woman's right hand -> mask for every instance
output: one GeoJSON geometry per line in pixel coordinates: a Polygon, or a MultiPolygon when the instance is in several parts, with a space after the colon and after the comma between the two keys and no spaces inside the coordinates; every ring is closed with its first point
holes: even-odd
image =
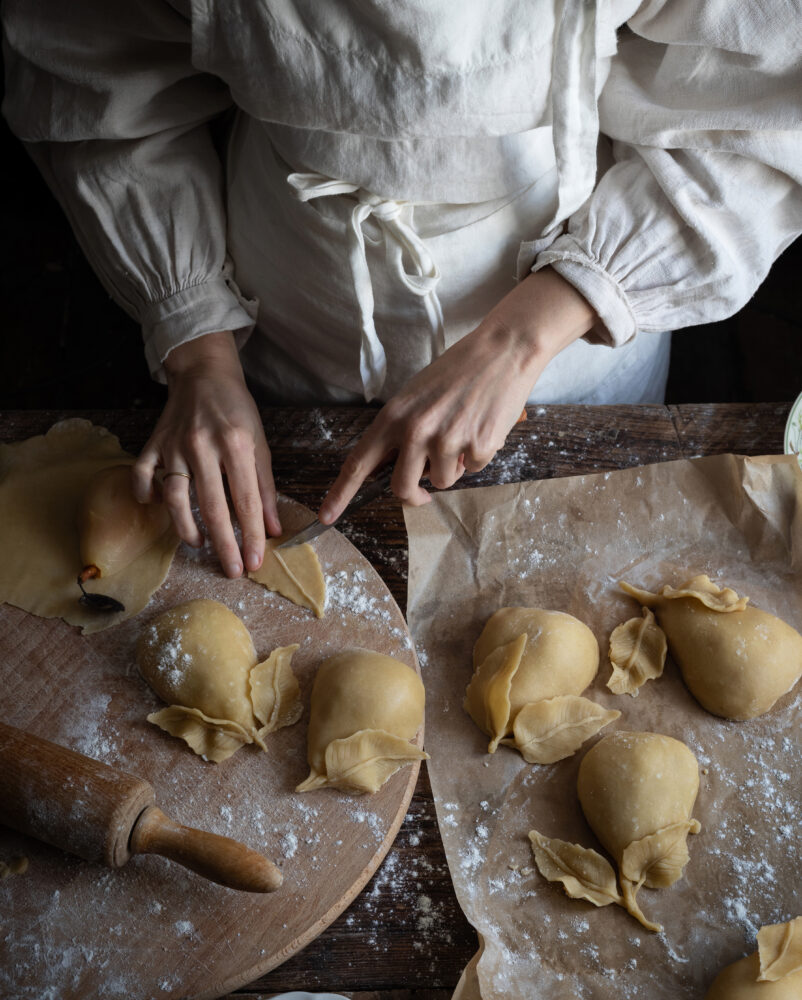
{"type": "Polygon", "coordinates": [[[133,491],[139,502],[150,502],[155,498],[154,479],[157,469],[164,469],[161,491],[180,539],[197,548],[203,544],[203,536],[193,516],[190,501],[190,478],[170,472],[189,474],[194,482],[201,516],[227,577],[240,577],[244,568],[253,572],[261,566],[265,549],[266,531],[274,537],[281,533],[270,452],[256,405],[246,385],[232,332],[227,331],[203,335],[172,350],[165,361],[169,398],[154,430],[133,468],[133,491]],[[237,543],[225,493],[224,476],[242,533],[242,555],[237,543]]]}

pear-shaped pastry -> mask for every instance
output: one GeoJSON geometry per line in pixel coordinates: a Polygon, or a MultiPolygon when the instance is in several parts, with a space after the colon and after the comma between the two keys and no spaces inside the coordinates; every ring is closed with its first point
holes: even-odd
{"type": "Polygon", "coordinates": [[[615,711],[610,712],[579,696],[593,679],[598,669],[599,649],[594,635],[588,627],[572,616],[562,612],[532,608],[512,607],[498,610],[488,621],[474,647],[474,675],[466,690],[464,708],[481,730],[491,737],[487,752],[493,753],[501,741],[517,747],[529,762],[549,763],[570,755],[591,735],[621,714],[615,711]]]}
{"type": "Polygon", "coordinates": [[[698,764],[694,755],[683,742],[664,735],[646,732],[625,732],[619,731],[602,738],[584,757],[579,768],[577,783],[578,796],[586,819],[601,843],[618,863],[622,894],[628,911],[650,929],[660,929],[645,919],[636,902],[636,893],[643,884],[654,889],[670,886],[679,879],[688,860],[687,834],[699,832],[700,824],[691,817],[699,786],[698,764]]]}
{"type": "Polygon", "coordinates": [[[113,576],[128,566],[171,530],[171,519],[167,508],[161,503],[141,504],[134,498],[131,488],[131,464],[120,464],[102,469],[91,478],[79,508],[78,521],[81,560],[83,567],[79,579],[83,582],[89,579],[113,576]]]}
{"type": "Polygon", "coordinates": [[[297,722],[302,712],[299,687],[289,662],[298,645],[278,648],[263,662],[259,663],[249,632],[240,619],[224,605],[213,600],[197,599],[179,605],[165,612],[149,625],[141,636],[137,648],[137,661],[143,677],[169,707],[148,716],[148,720],[173,735],[182,738],[197,754],[216,762],[223,761],[245,743],[254,743],[265,750],[264,737],[271,731],[297,722]]]}
{"type": "Polygon", "coordinates": [[[728,966],[719,973],[705,996],[705,1000],[800,1000],[802,996],[802,916],[782,924],[765,926],[758,932],[758,951],[728,966]]]}
{"type": "Polygon", "coordinates": [[[735,720],[745,720],[764,714],[796,684],[802,674],[802,635],[776,616],[748,605],[748,598],[738,596],[731,588],[719,588],[704,575],[693,578],[678,589],[665,585],[657,594],[621,582],[622,589],[653,610],[666,636],[671,654],[680,668],[686,685],[703,707],[713,714],[735,720]]]}
{"type": "Polygon", "coordinates": [[[429,757],[410,742],[423,725],[425,695],[423,684],[415,671],[397,659],[369,650],[356,648],[347,650],[325,660],[319,667],[312,690],[308,743],[309,777],[296,788],[301,792],[324,787],[334,787],[350,793],[375,792],[403,765],[429,757]]]}

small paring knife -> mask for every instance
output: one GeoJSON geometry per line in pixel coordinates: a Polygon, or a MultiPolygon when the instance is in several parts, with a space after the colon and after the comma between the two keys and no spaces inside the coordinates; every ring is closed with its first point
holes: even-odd
{"type": "Polygon", "coordinates": [[[374,480],[361,490],[348,504],[336,522],[329,524],[322,524],[317,518],[299,532],[284,540],[277,548],[282,549],[293,547],[304,543],[308,543],[333,526],[340,520],[359,508],[373,501],[383,494],[389,492],[393,469],[392,464],[374,480]]]}

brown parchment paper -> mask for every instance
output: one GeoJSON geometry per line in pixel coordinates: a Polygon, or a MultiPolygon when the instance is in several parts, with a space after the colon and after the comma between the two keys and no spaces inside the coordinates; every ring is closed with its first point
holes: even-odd
{"type": "Polygon", "coordinates": [[[408,620],[417,645],[427,689],[427,751],[438,820],[458,900],[480,937],[484,952],[467,969],[456,995],[487,1000],[595,998],[701,999],[719,968],[754,949],[757,929],[802,914],[802,683],[760,718],[736,724],[707,714],[686,690],[670,657],[662,678],[647,683],[636,698],[607,691],[609,634],[617,624],[641,613],[638,604],[617,589],[620,578],[653,589],[703,572],[802,630],[802,474],[794,458],[721,456],[653,465],[609,473],[439,493],[427,507],[405,509],[410,548],[408,620]],[[649,933],[617,905],[599,909],[568,897],[535,870],[526,833],[530,830],[602,850],[582,816],[576,795],[576,770],[591,740],[573,757],[549,766],[528,765],[512,747],[486,754],[487,740],[462,709],[463,693],[472,672],[472,647],[488,616],[506,605],[536,606],[569,612],[591,626],[602,648],[599,674],[585,695],[624,714],[600,735],[616,729],[657,731],[684,740],[698,757],[702,783],[694,812],[703,831],[689,838],[690,860],[683,878],[668,890],[642,890],[638,897],[645,914],[665,926],[662,934],[649,933]]]}

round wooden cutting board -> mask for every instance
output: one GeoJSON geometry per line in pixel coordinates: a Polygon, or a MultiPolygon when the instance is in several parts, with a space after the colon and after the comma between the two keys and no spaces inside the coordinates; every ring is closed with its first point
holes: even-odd
{"type": "MultiPolygon", "coordinates": [[[[298,795],[293,788],[306,777],[306,729],[311,683],[319,660],[351,645],[371,648],[419,668],[403,616],[377,573],[344,536],[330,529],[314,543],[327,579],[327,608],[322,620],[250,580],[224,579],[210,550],[179,549],[167,581],[141,614],[112,628],[86,637],[61,621],[40,619],[9,606],[0,606],[0,716],[4,721],[146,779],[155,789],[157,803],[173,820],[232,837],[270,857],[283,870],[284,884],[275,894],[261,895],[228,890],[160,857],[136,856],[121,870],[104,869],[0,826],[0,861],[24,854],[29,860],[28,872],[0,881],[0,997],[24,1000],[215,998],[251,981],[298,952],[340,914],[371,877],[388,850],[405,815],[420,765],[403,768],[374,796],[351,797],[329,789],[298,795]],[[160,611],[197,596],[226,603],[249,627],[260,660],[277,646],[300,643],[292,665],[300,681],[305,711],[300,723],[268,736],[268,754],[247,745],[221,764],[208,763],[145,719],[162,705],[138,674],[134,652],[139,633],[160,611]]],[[[285,529],[299,529],[312,518],[308,510],[287,501],[281,510],[285,529]]]]}

